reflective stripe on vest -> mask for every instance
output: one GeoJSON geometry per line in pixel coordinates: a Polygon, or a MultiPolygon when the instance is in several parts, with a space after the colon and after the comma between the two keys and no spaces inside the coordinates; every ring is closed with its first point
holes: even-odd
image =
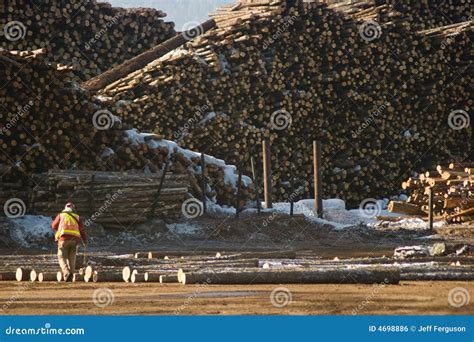
{"type": "Polygon", "coordinates": [[[56,240],[63,236],[64,235],[71,235],[77,237],[81,237],[78,223],[79,217],[77,214],[69,213],[61,213],[60,216],[60,221],[58,230],[56,234],[55,235],[56,240]]]}

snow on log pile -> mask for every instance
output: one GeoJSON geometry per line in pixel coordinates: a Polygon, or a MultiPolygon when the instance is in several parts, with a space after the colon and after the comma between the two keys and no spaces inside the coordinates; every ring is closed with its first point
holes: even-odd
{"type": "Polygon", "coordinates": [[[12,0],[0,5],[0,48],[7,50],[32,50],[45,48],[48,61],[69,65],[75,67],[75,74],[84,80],[101,73],[122,62],[174,36],[174,23],[162,21],[166,14],[160,10],[140,8],[136,9],[114,8],[109,3],[77,0],[63,1],[50,0],[46,1],[12,0]]]}
{"type": "MultiPolygon", "coordinates": [[[[392,1],[377,1],[378,6],[367,2],[328,4],[304,1],[260,1],[252,4],[244,3],[225,6],[210,16],[217,21],[217,27],[128,76],[105,87],[99,94],[109,97],[109,109],[137,128],[155,132],[178,141],[185,147],[214,155],[234,164],[247,159],[249,154],[261,157],[260,141],[264,136],[270,138],[272,147],[273,180],[276,187],[276,200],[286,199],[291,191],[286,187],[292,174],[303,187],[304,198],[311,194],[311,140],[323,140],[324,197],[341,197],[351,206],[358,205],[364,198],[379,198],[397,194],[399,180],[408,176],[415,162],[419,169],[426,170],[435,165],[468,158],[472,147],[472,126],[466,124],[472,101],[469,96],[470,56],[472,25],[466,5],[432,4],[428,2],[409,1],[402,4],[392,1]]],[[[245,162],[245,172],[250,174],[250,163],[245,162]]]]}
{"type": "MultiPolygon", "coordinates": [[[[18,197],[28,204],[28,199],[21,197],[21,192],[29,186],[41,185],[31,181],[31,175],[52,170],[132,171],[150,173],[160,173],[169,161],[168,172],[187,175],[190,183],[190,193],[202,199],[202,185],[201,154],[180,148],[175,142],[162,139],[159,135],[139,132],[102,107],[101,103],[82,91],[73,80],[74,76],[69,69],[48,62],[41,50],[32,52],[0,52],[0,144],[1,148],[0,161],[1,180],[0,191],[1,206],[12,197],[18,197]]],[[[204,174],[208,185],[205,191],[208,199],[223,205],[234,205],[237,188],[236,166],[227,165],[224,161],[205,155],[206,167],[204,174]]],[[[241,205],[245,204],[253,190],[251,180],[244,176],[242,180],[241,205]]]]}

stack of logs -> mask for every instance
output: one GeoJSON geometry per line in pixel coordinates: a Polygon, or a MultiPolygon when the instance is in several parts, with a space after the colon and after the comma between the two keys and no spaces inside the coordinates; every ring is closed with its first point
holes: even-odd
{"type": "Polygon", "coordinates": [[[406,181],[402,183],[403,189],[411,193],[406,202],[400,202],[394,201],[390,202],[388,207],[390,211],[400,213],[411,215],[427,215],[429,211],[429,198],[430,188],[433,193],[433,204],[434,214],[450,222],[465,222],[474,221],[474,163],[452,163],[447,166],[438,165],[435,171],[428,171],[415,177],[411,177],[406,181]]]}
{"type": "MultiPolygon", "coordinates": [[[[81,90],[73,80],[74,76],[69,68],[48,63],[42,50],[26,52],[14,52],[0,51],[0,149],[0,170],[2,177],[2,188],[12,184],[11,191],[19,191],[13,185],[21,180],[23,191],[31,182],[30,175],[54,169],[77,170],[112,171],[136,170],[138,172],[146,171],[159,174],[164,168],[166,163],[170,163],[168,171],[189,176],[193,196],[202,197],[202,174],[200,164],[200,154],[180,148],[176,143],[162,139],[160,135],[140,133],[125,123],[120,123],[118,119],[103,107],[102,103],[81,90]]],[[[215,198],[221,204],[235,204],[236,184],[229,181],[229,174],[235,174],[235,168],[206,155],[206,164],[205,175],[211,187],[206,189],[208,198],[215,198]]],[[[248,182],[243,182],[242,198],[244,203],[252,191],[248,182]]],[[[2,206],[5,198],[11,197],[7,190],[1,190],[2,206]]]]}
{"type": "MultiPolygon", "coordinates": [[[[372,284],[377,283],[396,284],[401,280],[474,280],[473,260],[468,256],[445,256],[429,257],[415,256],[404,259],[402,264],[397,259],[385,257],[338,259],[333,260],[319,259],[310,251],[283,251],[264,251],[216,253],[209,252],[175,251],[140,252],[133,255],[114,256],[101,254],[89,254],[88,264],[81,264],[82,256],[78,256],[78,270],[74,277],[74,281],[97,282],[158,283],[205,284],[209,285],[228,284],[280,284],[299,283],[303,284],[332,283],[338,284],[348,283],[372,284]]],[[[57,261],[54,256],[29,256],[29,268],[15,256],[6,256],[0,265],[0,280],[37,281],[63,281],[61,273],[57,272],[57,261]]]]}
{"type": "Polygon", "coordinates": [[[174,36],[174,23],[162,21],[166,14],[160,10],[139,8],[135,9],[114,8],[110,4],[101,2],[76,0],[66,1],[49,0],[45,1],[13,0],[0,4],[0,48],[7,50],[33,50],[45,47],[48,61],[72,66],[76,70],[75,75],[84,80],[101,73],[129,58],[134,56],[174,36]]]}
{"type": "Polygon", "coordinates": [[[187,175],[177,175],[169,173],[163,178],[160,173],[146,175],[135,173],[108,172],[66,171],[53,171],[32,176],[36,185],[33,190],[31,208],[33,212],[41,215],[52,216],[61,211],[65,203],[72,201],[81,213],[89,213],[87,223],[92,222],[101,224],[106,228],[124,228],[134,224],[146,222],[150,217],[157,216],[169,218],[180,218],[182,214],[181,208],[182,204],[189,196],[189,181],[187,175]]]}
{"type": "Polygon", "coordinates": [[[358,205],[363,198],[383,197],[397,192],[399,179],[407,177],[415,160],[418,168],[426,170],[438,164],[467,159],[472,148],[472,126],[450,127],[449,114],[456,110],[468,111],[472,104],[469,94],[469,77],[472,73],[470,50],[472,35],[472,21],[464,14],[470,11],[467,2],[435,4],[428,1],[408,1],[400,5],[398,1],[357,2],[347,1],[329,5],[321,2],[299,1],[273,1],[243,2],[223,7],[211,15],[217,22],[217,27],[142,69],[105,87],[99,94],[111,97],[108,108],[129,123],[140,129],[152,130],[169,138],[179,138],[186,148],[206,151],[235,165],[245,159],[245,173],[250,174],[249,153],[261,159],[260,142],[263,136],[270,137],[272,148],[273,180],[276,187],[275,199],[284,199],[289,191],[285,186],[292,176],[303,183],[306,197],[311,195],[311,140],[323,140],[323,175],[324,197],[340,197],[351,205],[358,205]]]}

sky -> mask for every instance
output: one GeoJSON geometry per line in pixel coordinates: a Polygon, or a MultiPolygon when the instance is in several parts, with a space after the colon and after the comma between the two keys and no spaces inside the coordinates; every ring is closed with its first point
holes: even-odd
{"type": "Polygon", "coordinates": [[[207,13],[212,12],[220,6],[226,4],[236,3],[236,0],[106,0],[116,7],[149,7],[162,10],[168,14],[164,21],[172,21],[176,23],[175,30],[180,32],[183,27],[186,27],[186,23],[193,22],[202,22],[208,19],[207,13]]]}

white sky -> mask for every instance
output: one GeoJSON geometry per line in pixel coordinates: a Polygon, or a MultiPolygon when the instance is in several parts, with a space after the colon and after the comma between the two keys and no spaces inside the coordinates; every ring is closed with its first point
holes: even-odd
{"type": "Polygon", "coordinates": [[[116,7],[148,7],[160,9],[167,13],[166,21],[171,21],[175,22],[177,31],[181,31],[181,29],[186,23],[195,21],[202,22],[208,19],[207,14],[213,11],[220,6],[224,4],[235,3],[237,0],[102,0],[109,2],[116,7]]]}

